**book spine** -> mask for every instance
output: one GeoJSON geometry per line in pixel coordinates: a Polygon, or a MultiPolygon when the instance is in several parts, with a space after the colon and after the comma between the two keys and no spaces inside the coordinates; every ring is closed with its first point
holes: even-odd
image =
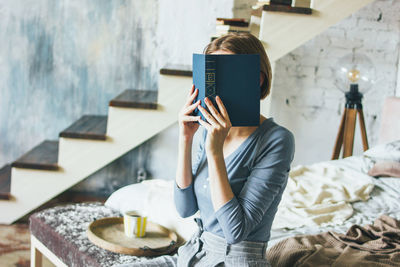
{"type": "Polygon", "coordinates": [[[206,74],[205,77],[206,93],[206,97],[208,97],[215,96],[216,92],[216,62],[214,59],[208,58],[206,59],[205,70],[206,74]]]}
{"type": "Polygon", "coordinates": [[[216,59],[211,57],[206,57],[205,68],[205,97],[207,97],[211,100],[213,104],[217,109],[218,111],[218,108],[215,101],[215,97],[217,93],[216,82],[217,75],[216,72],[216,59]]]}

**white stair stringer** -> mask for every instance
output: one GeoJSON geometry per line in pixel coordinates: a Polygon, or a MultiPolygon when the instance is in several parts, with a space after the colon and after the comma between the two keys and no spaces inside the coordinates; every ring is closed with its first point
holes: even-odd
{"type": "Polygon", "coordinates": [[[282,12],[262,11],[260,26],[259,37],[263,42],[270,60],[275,61],[306,42],[325,30],[373,1],[374,0],[314,0],[313,10],[311,15],[299,14],[282,12]]]}
{"type": "Polygon", "coordinates": [[[179,111],[184,103],[192,84],[192,77],[165,75],[159,75],[158,110],[130,108],[109,107],[107,130],[107,139],[102,141],[68,138],[60,138],[59,142],[58,165],[62,168],[58,171],[51,171],[17,168],[12,168],[11,181],[11,189],[12,201],[0,200],[0,223],[10,224],[77,183],[165,129],[177,121],[179,111]]]}

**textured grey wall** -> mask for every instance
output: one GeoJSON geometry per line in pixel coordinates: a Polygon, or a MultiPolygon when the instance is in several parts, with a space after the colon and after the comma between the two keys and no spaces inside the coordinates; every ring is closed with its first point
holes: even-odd
{"type": "MultiPolygon", "coordinates": [[[[157,45],[156,34],[158,14],[158,6],[156,0],[127,1],[123,0],[83,1],[55,1],[51,0],[11,1],[5,0],[0,2],[0,78],[0,166],[15,159],[45,139],[57,139],[60,132],[83,114],[107,114],[108,101],[126,88],[157,90],[158,59],[154,55],[157,45]]],[[[105,178],[94,187],[106,192],[121,184],[126,184],[131,176],[136,170],[139,150],[130,153],[94,176],[105,178]]]]}
{"type": "Polygon", "coordinates": [[[13,160],[44,139],[56,139],[60,131],[84,114],[106,114],[109,100],[123,90],[129,88],[156,90],[158,62],[152,55],[156,47],[157,5],[155,0],[137,1],[126,1],[122,0],[112,1],[55,1],[49,0],[11,1],[5,0],[0,2],[0,86],[0,165],[13,160]]]}

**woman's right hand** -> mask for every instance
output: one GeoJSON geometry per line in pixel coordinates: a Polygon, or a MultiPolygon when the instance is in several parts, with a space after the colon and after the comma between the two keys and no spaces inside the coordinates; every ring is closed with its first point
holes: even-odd
{"type": "Polygon", "coordinates": [[[178,120],[180,131],[180,136],[186,140],[192,140],[193,137],[195,133],[198,129],[200,125],[196,122],[200,119],[200,116],[192,116],[190,115],[197,107],[201,102],[201,100],[199,100],[193,104],[192,103],[198,94],[198,89],[194,89],[196,88],[193,84],[192,87],[187,97],[185,105],[183,106],[178,115],[178,120]]]}

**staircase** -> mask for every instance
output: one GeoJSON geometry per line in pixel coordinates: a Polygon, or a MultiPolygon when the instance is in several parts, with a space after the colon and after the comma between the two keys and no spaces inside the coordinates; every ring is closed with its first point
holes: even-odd
{"type": "MultiPolygon", "coordinates": [[[[184,102],[192,83],[192,73],[190,67],[180,66],[168,66],[160,70],[158,91],[127,90],[117,96],[109,102],[108,116],[92,115],[86,115],[82,117],[60,133],[59,140],[46,140],[41,143],[12,163],[7,165],[0,169],[0,223],[10,224],[108,164],[165,129],[177,121],[177,115],[184,102]]],[[[298,14],[291,11],[274,11],[266,6],[261,7],[259,25],[253,28],[252,33],[259,37],[264,43],[272,64],[281,57],[312,38],[327,28],[371,2],[373,0],[315,0],[315,5],[311,14],[298,14]]],[[[263,113],[268,112],[265,107],[269,103],[264,101],[263,113]]]]}
{"type": "Polygon", "coordinates": [[[10,224],[90,175],[168,127],[177,121],[177,115],[192,85],[191,68],[180,66],[170,66],[160,70],[159,83],[159,91],[126,90],[109,102],[108,116],[86,115],[82,117],[59,134],[59,140],[46,140],[41,143],[12,163],[3,167],[0,171],[0,223],[10,224]]]}
{"type": "Polygon", "coordinates": [[[273,10],[267,5],[262,6],[259,11],[254,12],[254,16],[261,15],[259,20],[255,19],[257,25],[250,28],[260,31],[254,33],[263,42],[269,57],[270,61],[274,62],[311,39],[331,26],[342,20],[373,1],[374,0],[353,0],[349,1],[343,0],[314,0],[314,5],[309,15],[301,9],[297,12],[294,8],[285,9],[280,9],[273,10]]]}

